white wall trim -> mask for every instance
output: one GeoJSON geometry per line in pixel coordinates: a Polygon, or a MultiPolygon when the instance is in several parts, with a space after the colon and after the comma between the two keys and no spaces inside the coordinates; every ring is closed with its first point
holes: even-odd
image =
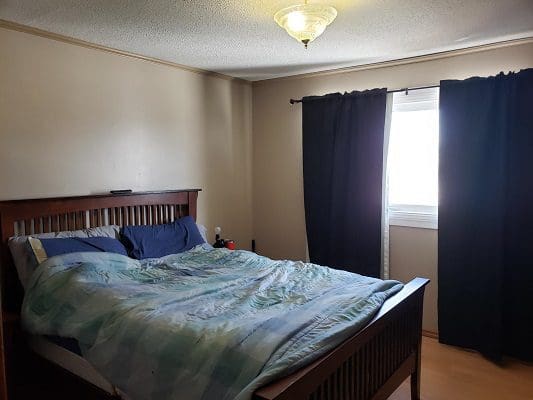
{"type": "Polygon", "coordinates": [[[451,50],[428,54],[386,61],[358,65],[321,71],[299,74],[283,77],[253,81],[253,87],[277,81],[292,80],[310,78],[341,74],[373,69],[404,65],[441,59],[459,56],[508,47],[530,43],[533,43],[533,36],[523,38],[507,40],[498,42],[485,44],[461,49],[451,50]]]}
{"type": "Polygon", "coordinates": [[[244,83],[251,86],[251,81],[226,75],[221,73],[202,69],[172,62],[131,52],[105,46],[64,35],[52,32],[6,20],[0,18],[0,28],[24,33],[42,37],[48,39],[91,49],[140,60],[162,65],[169,67],[203,75],[215,77],[221,79],[244,83]]]}

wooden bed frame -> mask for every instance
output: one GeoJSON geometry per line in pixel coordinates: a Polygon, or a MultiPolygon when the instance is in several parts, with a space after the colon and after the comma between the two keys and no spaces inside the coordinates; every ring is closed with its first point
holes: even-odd
{"type": "MultiPolygon", "coordinates": [[[[335,399],[374,400],[386,399],[406,378],[411,377],[411,400],[420,400],[420,373],[422,312],[424,289],[429,280],[417,278],[405,285],[402,291],[387,300],[378,313],[367,326],[317,361],[289,376],[272,383],[256,391],[253,398],[262,400],[305,399],[317,400],[335,399]]],[[[17,235],[73,230],[110,224],[123,225],[155,224],[169,222],[179,217],[190,215],[196,219],[198,189],[173,191],[145,192],[115,195],[110,194],[70,197],[4,201],[0,202],[0,270],[2,323],[0,329],[0,400],[7,400],[12,391],[10,383],[12,361],[17,354],[13,344],[18,334],[19,316],[23,293],[7,244],[8,238],[17,235]]]]}

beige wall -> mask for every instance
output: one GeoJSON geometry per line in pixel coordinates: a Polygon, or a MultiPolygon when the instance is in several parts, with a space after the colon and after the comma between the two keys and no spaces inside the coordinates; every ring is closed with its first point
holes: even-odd
{"type": "MultiPolygon", "coordinates": [[[[301,134],[301,105],[290,106],[287,100],[304,96],[381,87],[393,89],[437,84],[442,79],[460,79],[478,75],[484,76],[533,66],[533,43],[529,43],[470,54],[402,65],[318,76],[267,81],[255,83],[253,90],[253,119],[254,147],[253,166],[254,233],[259,252],[277,258],[306,259],[306,246],[303,204],[301,134]]],[[[436,304],[437,300],[437,232],[433,230],[392,227],[390,243],[391,254],[390,259],[391,276],[396,279],[407,280],[417,275],[431,278],[432,282],[428,289],[426,298],[424,328],[433,331],[437,330],[436,304]]]]}
{"type": "Polygon", "coordinates": [[[9,199],[99,193],[114,189],[152,190],[186,188],[202,188],[199,198],[199,221],[212,230],[215,225],[222,226],[224,234],[237,240],[241,247],[249,247],[252,236],[251,167],[252,146],[251,127],[251,84],[200,74],[158,64],[55,41],[23,33],[0,29],[0,199],[9,199]]]}
{"type": "Polygon", "coordinates": [[[406,282],[418,276],[428,278],[431,282],[426,289],[424,308],[423,329],[433,332],[438,332],[437,317],[437,282],[438,232],[434,229],[424,229],[395,226],[390,226],[390,272],[391,278],[406,282]]]}

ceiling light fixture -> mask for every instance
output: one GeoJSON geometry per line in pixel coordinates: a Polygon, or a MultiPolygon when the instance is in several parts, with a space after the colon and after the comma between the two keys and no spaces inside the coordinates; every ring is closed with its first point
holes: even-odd
{"type": "Polygon", "coordinates": [[[323,33],[326,27],[333,22],[337,15],[337,11],[334,7],[316,4],[308,4],[306,0],[304,4],[291,6],[280,10],[274,16],[275,21],[283,28],[285,29],[290,36],[303,43],[305,47],[323,33]]]}

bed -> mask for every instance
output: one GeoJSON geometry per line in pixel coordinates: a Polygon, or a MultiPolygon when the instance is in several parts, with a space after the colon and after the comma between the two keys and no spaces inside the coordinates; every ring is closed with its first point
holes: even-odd
{"type": "MultiPolygon", "coordinates": [[[[253,395],[253,399],[386,399],[406,378],[411,377],[411,399],[416,400],[420,398],[420,361],[422,308],[424,289],[429,280],[417,278],[405,285],[401,291],[385,301],[380,310],[366,326],[319,359],[291,374],[256,390],[253,395]]],[[[23,292],[19,283],[7,245],[8,238],[15,235],[71,230],[115,224],[119,226],[157,224],[169,222],[181,217],[189,215],[196,219],[198,189],[186,190],[72,197],[8,201],[0,202],[2,286],[2,315],[1,338],[2,350],[0,366],[0,398],[5,399],[11,394],[12,362],[16,356],[19,316],[23,292]]],[[[100,388],[103,398],[120,398],[120,393],[114,392],[104,380],[94,376],[89,365],[87,370],[72,370],[64,357],[55,355],[62,348],[30,337],[26,343],[41,356],[71,371],[100,388]]]]}

